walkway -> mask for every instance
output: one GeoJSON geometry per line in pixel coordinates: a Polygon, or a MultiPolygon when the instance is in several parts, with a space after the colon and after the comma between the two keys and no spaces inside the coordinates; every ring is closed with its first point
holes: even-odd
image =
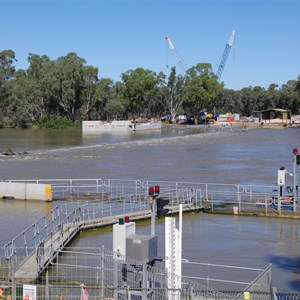
{"type": "MultiPolygon", "coordinates": [[[[90,228],[112,225],[117,222],[119,218],[127,215],[133,220],[148,219],[151,215],[148,192],[149,187],[159,185],[160,189],[159,197],[169,200],[168,207],[171,213],[177,213],[180,204],[184,204],[183,211],[201,210],[208,207],[210,211],[220,213],[257,214],[272,215],[279,212],[272,205],[272,193],[277,186],[247,186],[226,184],[179,182],[160,182],[133,180],[91,179],[80,180],[69,179],[67,180],[40,180],[36,182],[46,182],[52,185],[56,199],[77,200],[87,198],[91,201],[70,202],[56,207],[49,213],[37,221],[11,241],[5,245],[5,257],[9,263],[9,277],[34,279],[38,277],[57,256],[58,251],[66,247],[79,231],[90,228]]],[[[296,213],[292,213],[295,218],[298,214],[299,206],[296,213]]],[[[286,215],[283,210],[278,216],[286,215]]]]}
{"type": "MultiPolygon", "coordinates": [[[[45,223],[45,228],[40,228],[40,224],[49,218],[49,216],[44,217],[40,222],[35,223],[34,230],[30,227],[27,231],[36,232],[34,236],[20,247],[16,247],[20,239],[24,238],[28,233],[23,233],[11,242],[6,245],[6,255],[9,259],[11,268],[10,273],[14,273],[14,278],[31,281],[37,279],[57,257],[60,251],[65,248],[76,235],[82,230],[112,225],[118,222],[121,217],[128,216],[133,221],[151,218],[151,210],[147,210],[131,212],[126,212],[125,214],[102,216],[104,217],[92,217],[92,215],[88,218],[84,217],[84,213],[88,211],[95,212],[100,211],[97,203],[89,203],[85,202],[80,204],[76,209],[66,214],[65,208],[59,210],[59,216],[57,209],[51,212],[50,215],[55,216],[49,224],[45,223]],[[30,245],[34,241],[40,241],[34,247],[30,245]],[[51,224],[52,229],[47,233],[47,229],[51,224]],[[63,219],[61,214],[65,215],[63,219]],[[25,258],[23,253],[26,253],[25,258]]],[[[191,203],[183,205],[183,211],[186,212],[204,209],[191,203]]],[[[179,212],[179,205],[170,207],[169,214],[174,214],[179,212]]]]}

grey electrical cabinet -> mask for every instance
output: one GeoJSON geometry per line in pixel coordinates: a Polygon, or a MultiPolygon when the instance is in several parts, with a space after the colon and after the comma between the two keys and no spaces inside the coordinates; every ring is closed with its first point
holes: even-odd
{"type": "Polygon", "coordinates": [[[157,236],[149,235],[141,235],[135,234],[126,237],[126,256],[134,259],[140,262],[146,263],[151,261],[157,258],[157,236]]]}

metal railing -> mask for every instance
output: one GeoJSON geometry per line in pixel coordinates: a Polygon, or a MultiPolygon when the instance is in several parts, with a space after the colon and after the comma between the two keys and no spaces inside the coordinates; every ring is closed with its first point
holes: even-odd
{"type": "Polygon", "coordinates": [[[53,200],[84,199],[99,199],[108,197],[112,195],[116,197],[123,196],[138,198],[147,196],[149,186],[155,185],[159,185],[163,194],[171,198],[176,199],[189,196],[195,198],[195,201],[209,200],[217,202],[224,201],[233,201],[234,203],[246,201],[253,203],[254,201],[270,199],[272,192],[278,186],[245,185],[237,184],[206,183],[192,182],[178,182],[164,181],[142,180],[101,179],[40,179],[36,180],[10,180],[7,182],[46,183],[52,185],[53,200]]]}
{"type": "MultiPolygon", "coordinates": [[[[6,258],[1,260],[1,267],[6,265],[9,271],[7,275],[11,279],[16,270],[32,252],[38,257],[38,249],[46,251],[45,244],[49,251],[59,253],[63,249],[64,241],[63,236],[71,236],[83,228],[83,224],[92,221],[125,214],[145,211],[149,210],[148,197],[148,187],[155,185],[160,185],[160,197],[168,199],[170,207],[182,204],[190,204],[197,207],[208,207],[212,210],[221,210],[225,207],[238,207],[239,212],[246,211],[250,209],[261,209],[266,214],[275,210],[274,203],[274,191],[278,186],[245,185],[206,183],[178,182],[139,180],[95,179],[71,179],[49,180],[36,180],[31,182],[51,184],[55,200],[77,200],[66,203],[61,203],[49,213],[38,220],[2,248],[0,256],[6,258]],[[57,241],[58,247],[54,248],[57,241]]],[[[186,299],[196,299],[197,290],[210,287],[213,281],[211,277],[203,277],[201,287],[194,287],[193,292],[188,287],[186,294],[186,299]],[[188,294],[196,298],[189,298],[188,294]]],[[[269,299],[270,293],[264,291],[252,290],[250,284],[245,291],[251,291],[252,299],[269,299]]],[[[235,291],[231,291],[231,298],[218,298],[215,294],[214,299],[242,299],[240,294],[235,291]]],[[[46,265],[44,261],[40,259],[38,268],[48,267],[53,261],[48,261],[46,265]]],[[[187,286],[191,287],[195,284],[194,281],[187,286]]],[[[234,282],[236,288],[240,283],[234,282]]],[[[4,272],[1,278],[6,278],[4,272]]],[[[260,282],[258,276],[255,282],[260,282]]],[[[215,280],[219,285],[221,281],[215,280]]],[[[295,299],[293,298],[280,298],[284,299],[295,299]]]]}
{"type": "MultiPolygon", "coordinates": [[[[277,194],[273,192],[278,190],[278,186],[274,185],[253,185],[233,184],[211,183],[187,182],[175,182],[163,181],[141,180],[105,179],[99,178],[94,179],[48,179],[26,180],[9,180],[6,182],[49,183],[52,188],[53,200],[104,200],[108,199],[115,200],[119,200],[123,198],[128,200],[143,201],[147,198],[149,186],[155,185],[159,185],[161,189],[161,196],[166,197],[171,200],[171,203],[182,203],[182,201],[192,201],[197,205],[201,205],[205,202],[210,204],[212,210],[223,204],[237,206],[240,212],[250,206],[264,208],[265,213],[274,209],[289,209],[290,203],[284,200],[292,194],[285,192],[281,197],[279,205],[276,199],[277,194]]],[[[297,201],[299,197],[297,194],[296,204],[298,210],[299,208],[297,201]]]]}
{"type": "MultiPolygon", "coordinates": [[[[242,299],[243,293],[248,290],[251,294],[251,299],[272,299],[270,268],[262,269],[237,268],[232,266],[212,265],[201,264],[194,262],[189,262],[188,267],[194,266],[198,271],[193,277],[181,276],[181,288],[176,290],[168,289],[168,278],[170,274],[166,273],[164,261],[158,261],[153,264],[142,263],[131,258],[123,256],[101,247],[96,248],[79,248],[60,250],[56,260],[50,264],[47,272],[43,273],[35,284],[36,294],[36,299],[57,299],[61,296],[65,299],[79,299],[84,284],[88,289],[90,299],[104,299],[108,298],[119,299],[205,299],[227,300],[232,299],[242,299]],[[223,284],[222,289],[212,288],[207,283],[208,277],[210,282],[216,281],[223,284]],[[243,284],[238,276],[243,271],[245,275],[243,284]],[[201,284],[201,277],[205,277],[205,282],[201,284]],[[225,273],[219,270],[227,269],[225,273]],[[199,274],[204,270],[207,270],[203,274],[199,274]],[[203,268],[199,269],[200,264],[203,268]]],[[[17,280],[13,277],[5,281],[0,282],[1,286],[6,286],[5,293],[12,295],[14,299],[22,299],[22,292],[27,281],[22,279],[17,280]]]]}
{"type": "MultiPolygon", "coordinates": [[[[53,247],[56,239],[60,239],[64,232],[71,235],[77,232],[84,222],[100,219],[106,217],[115,217],[122,214],[145,211],[149,210],[148,187],[155,185],[160,185],[160,197],[168,199],[170,208],[183,204],[190,204],[196,207],[207,207],[213,211],[237,207],[239,212],[256,209],[267,214],[274,211],[273,203],[275,186],[245,185],[206,183],[178,182],[139,180],[97,179],[45,179],[25,182],[47,183],[52,185],[54,198],[62,200],[70,199],[85,200],[81,202],[64,203],[56,207],[49,213],[34,223],[11,241],[5,245],[5,257],[15,264],[20,264],[22,260],[48,239],[50,239],[49,247],[53,247]],[[61,233],[58,237],[57,233],[61,233]]],[[[60,242],[60,246],[64,243],[60,242]]]]}

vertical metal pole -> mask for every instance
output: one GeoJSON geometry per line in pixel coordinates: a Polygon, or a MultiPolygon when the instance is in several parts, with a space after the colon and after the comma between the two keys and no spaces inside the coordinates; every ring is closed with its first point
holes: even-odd
{"type": "Polygon", "coordinates": [[[179,281],[178,284],[177,299],[181,299],[181,295],[182,279],[182,204],[180,204],[179,208],[179,219],[178,238],[178,245],[179,243],[178,252],[178,278],[177,280],[179,281]]]}
{"type": "Polygon", "coordinates": [[[294,152],[293,168],[293,212],[296,212],[296,200],[297,196],[296,185],[297,174],[296,173],[296,165],[297,153],[295,154],[294,152]]]}
{"type": "Polygon", "coordinates": [[[15,273],[15,269],[12,256],[11,255],[10,253],[9,260],[9,275],[11,276],[12,290],[12,299],[15,300],[17,299],[16,290],[17,290],[16,288],[15,273]]]}
{"type": "Polygon", "coordinates": [[[101,281],[101,292],[100,290],[101,299],[104,299],[104,276],[105,258],[104,246],[101,247],[100,265],[101,279],[100,279],[101,281]]]}
{"type": "Polygon", "coordinates": [[[48,300],[49,300],[49,275],[47,270],[46,272],[46,280],[45,295],[45,299],[48,300]]]}
{"type": "Polygon", "coordinates": [[[150,197],[150,203],[152,199],[152,203],[151,210],[152,208],[151,215],[151,235],[154,236],[155,234],[155,219],[156,205],[156,201],[155,197],[151,196],[153,197],[150,197]]]}
{"type": "Polygon", "coordinates": [[[113,259],[113,296],[114,294],[113,298],[115,299],[118,299],[118,264],[116,260],[117,259],[113,259]]]}
{"type": "Polygon", "coordinates": [[[281,205],[282,191],[282,186],[280,186],[278,190],[277,203],[277,209],[280,213],[281,209],[281,205]]]}
{"type": "Polygon", "coordinates": [[[143,268],[142,279],[142,300],[147,300],[148,296],[147,298],[147,292],[148,288],[147,284],[148,274],[147,269],[147,265],[144,263],[142,267],[143,268]]]}

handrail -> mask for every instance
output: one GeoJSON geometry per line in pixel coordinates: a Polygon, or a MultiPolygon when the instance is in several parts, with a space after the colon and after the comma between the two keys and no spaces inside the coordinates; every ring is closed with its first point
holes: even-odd
{"type": "MultiPolygon", "coordinates": [[[[6,250],[5,252],[8,257],[14,256],[16,261],[33,251],[42,242],[43,242],[62,226],[66,224],[77,224],[78,220],[84,221],[102,218],[106,216],[113,216],[125,213],[143,211],[149,209],[148,202],[148,187],[154,185],[160,185],[160,196],[165,197],[169,199],[169,205],[173,206],[183,203],[190,203],[196,206],[202,206],[204,201],[209,201],[212,209],[220,202],[238,205],[240,212],[243,205],[249,204],[254,205],[263,198],[268,199],[272,197],[272,191],[277,187],[271,186],[232,184],[212,183],[180,182],[143,180],[131,180],[109,179],[95,178],[97,179],[49,179],[25,180],[27,182],[44,182],[52,185],[52,189],[57,198],[61,200],[66,199],[69,195],[67,193],[73,194],[76,191],[75,199],[84,199],[86,194],[94,194],[93,200],[81,202],[65,204],[65,203],[55,207],[47,214],[38,220],[5,245],[6,250]],[[17,248],[24,250],[18,252],[17,248]]],[[[24,180],[11,180],[10,182],[24,182],[24,180]]],[[[267,206],[267,200],[264,205],[267,206]]]]}

